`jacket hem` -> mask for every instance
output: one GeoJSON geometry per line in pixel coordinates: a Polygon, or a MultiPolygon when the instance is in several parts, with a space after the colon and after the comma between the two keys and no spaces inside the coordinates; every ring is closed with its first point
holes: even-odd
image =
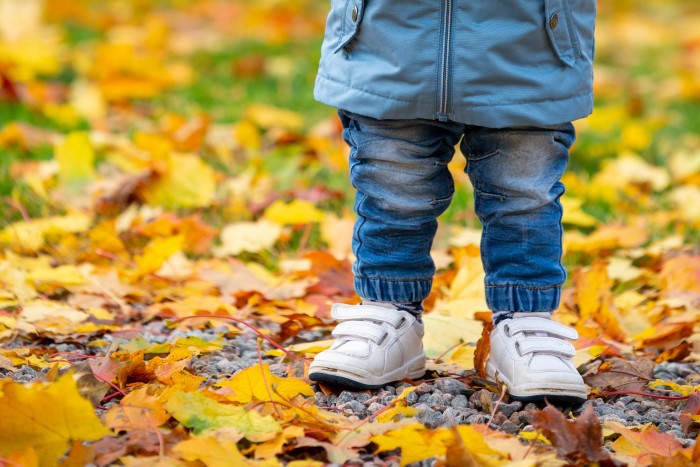
{"type": "MultiPolygon", "coordinates": [[[[447,116],[450,120],[465,124],[493,128],[501,128],[519,126],[550,126],[573,121],[591,115],[593,108],[593,92],[587,92],[567,98],[548,100],[492,103],[475,101],[470,101],[459,103],[453,102],[453,111],[447,116]]],[[[434,120],[438,118],[438,113],[434,103],[423,103],[384,96],[348,86],[323,76],[319,73],[316,79],[314,91],[314,98],[321,103],[357,114],[377,119],[427,119],[434,120]]]]}

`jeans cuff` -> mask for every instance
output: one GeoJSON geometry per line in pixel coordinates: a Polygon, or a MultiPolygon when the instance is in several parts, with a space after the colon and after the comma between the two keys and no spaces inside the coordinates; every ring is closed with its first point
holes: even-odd
{"type": "Polygon", "coordinates": [[[486,300],[487,304],[491,310],[500,311],[523,312],[551,312],[557,309],[559,306],[561,295],[561,285],[555,285],[547,287],[534,287],[511,285],[486,285],[486,300]]]}
{"type": "Polygon", "coordinates": [[[430,293],[432,286],[432,279],[396,280],[355,276],[354,281],[355,290],[361,298],[369,300],[400,303],[413,302],[419,302],[427,298],[430,293]]]}

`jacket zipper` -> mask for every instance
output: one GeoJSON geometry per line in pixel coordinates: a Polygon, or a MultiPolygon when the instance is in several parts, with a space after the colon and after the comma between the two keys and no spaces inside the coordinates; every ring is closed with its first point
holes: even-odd
{"type": "Polygon", "coordinates": [[[443,16],[443,38],[440,62],[440,73],[439,92],[438,117],[439,121],[447,121],[448,103],[449,69],[451,39],[452,17],[452,0],[445,0],[443,16]]]}

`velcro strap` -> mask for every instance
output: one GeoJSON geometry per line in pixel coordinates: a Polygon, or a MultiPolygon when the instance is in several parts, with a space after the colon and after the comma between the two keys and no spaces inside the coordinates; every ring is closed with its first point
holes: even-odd
{"type": "Polygon", "coordinates": [[[573,329],[549,319],[537,317],[527,317],[523,318],[517,318],[508,320],[504,326],[508,335],[514,335],[520,332],[544,332],[566,339],[570,339],[574,340],[578,338],[578,333],[573,329]]]}
{"type": "Polygon", "coordinates": [[[334,304],[332,308],[331,315],[336,321],[363,320],[370,320],[379,321],[389,324],[396,329],[404,318],[404,312],[390,309],[380,306],[372,305],[362,305],[362,306],[342,304],[334,304]]]}
{"type": "Polygon", "coordinates": [[[387,333],[386,330],[382,329],[381,325],[367,321],[345,321],[337,325],[332,332],[333,337],[347,337],[368,339],[378,344],[384,339],[387,333]]]}
{"type": "Polygon", "coordinates": [[[571,357],[575,356],[575,349],[572,344],[566,341],[552,337],[527,336],[529,337],[517,340],[516,347],[521,355],[524,355],[532,353],[555,354],[571,357]]]}

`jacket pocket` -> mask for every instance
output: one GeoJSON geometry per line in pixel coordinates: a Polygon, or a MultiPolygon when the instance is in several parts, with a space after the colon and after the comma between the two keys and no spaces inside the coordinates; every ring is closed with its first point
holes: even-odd
{"type": "Polygon", "coordinates": [[[365,4],[365,0],[347,0],[340,6],[342,15],[341,35],[338,44],[332,52],[337,53],[343,48],[348,46],[358,34],[364,12],[365,4]]]}
{"type": "Polygon", "coordinates": [[[551,46],[558,59],[564,64],[571,67],[581,53],[580,46],[572,14],[568,0],[544,0],[545,12],[545,28],[551,46]]]}

